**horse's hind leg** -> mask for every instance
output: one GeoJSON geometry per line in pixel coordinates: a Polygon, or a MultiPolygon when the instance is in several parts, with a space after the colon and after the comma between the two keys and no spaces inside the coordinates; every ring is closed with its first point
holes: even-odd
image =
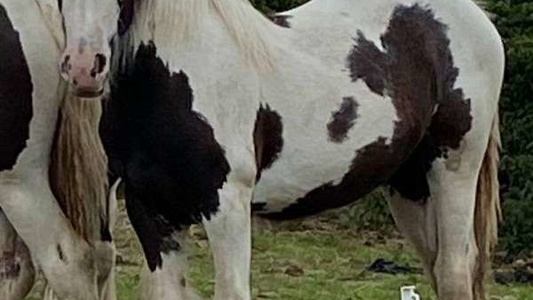
{"type": "Polygon", "coordinates": [[[437,284],[437,292],[440,300],[465,299],[473,299],[473,287],[475,263],[478,251],[474,234],[474,215],[476,194],[477,172],[449,172],[444,165],[438,164],[433,167],[438,169],[433,172],[435,179],[433,186],[434,195],[431,200],[436,202],[437,242],[438,240],[437,255],[433,269],[437,284]]]}
{"type": "Polygon", "coordinates": [[[0,299],[6,300],[23,300],[33,287],[35,279],[35,272],[29,251],[1,210],[0,213],[0,299]]]}
{"type": "Polygon", "coordinates": [[[477,251],[474,235],[474,212],[476,185],[476,174],[457,173],[446,170],[445,166],[435,162],[432,171],[428,174],[432,194],[425,204],[416,203],[396,195],[391,200],[390,205],[394,216],[399,228],[408,237],[422,257],[426,271],[440,300],[473,300],[473,276],[477,251]]]}
{"type": "Polygon", "coordinates": [[[486,270],[489,264],[490,252],[496,241],[497,212],[499,207],[497,172],[499,135],[497,117],[494,122],[489,141],[477,147],[481,143],[488,140],[482,138],[466,140],[470,143],[471,150],[461,155],[460,166],[455,170],[451,170],[445,162],[435,163],[432,171],[429,175],[433,199],[436,204],[436,210],[438,250],[435,264],[433,268],[437,282],[437,292],[440,300],[465,299],[485,299],[484,282],[486,270]]]}
{"type": "Polygon", "coordinates": [[[499,137],[496,117],[490,138],[480,130],[473,131],[470,138],[465,140],[462,147],[456,151],[449,151],[446,157],[435,160],[426,176],[429,187],[430,195],[426,202],[404,199],[397,194],[390,200],[390,206],[399,228],[407,235],[423,258],[426,270],[438,295],[440,300],[462,299],[460,300],[484,299],[483,281],[488,262],[489,252],[495,240],[496,213],[499,205],[497,182],[498,143],[499,137]]]}

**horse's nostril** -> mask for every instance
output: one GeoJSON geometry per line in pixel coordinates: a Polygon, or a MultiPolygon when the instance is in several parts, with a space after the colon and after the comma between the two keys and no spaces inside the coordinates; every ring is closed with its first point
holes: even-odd
{"type": "Polygon", "coordinates": [[[95,55],[95,59],[93,68],[91,71],[91,75],[92,77],[96,77],[96,75],[100,74],[104,71],[107,61],[106,56],[100,53],[95,55]]]}
{"type": "Polygon", "coordinates": [[[72,82],[73,85],[76,86],[78,85],[78,83],[77,79],[73,79],[72,82]]]}

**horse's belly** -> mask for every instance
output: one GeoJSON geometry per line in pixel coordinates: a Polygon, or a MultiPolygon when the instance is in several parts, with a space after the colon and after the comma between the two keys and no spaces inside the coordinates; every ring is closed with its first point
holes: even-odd
{"type": "Polygon", "coordinates": [[[316,188],[329,183],[338,183],[342,178],[349,168],[349,158],[345,159],[339,159],[334,162],[318,159],[317,161],[299,162],[295,159],[291,161],[285,157],[285,166],[279,166],[272,171],[264,173],[256,185],[253,202],[262,207],[261,212],[277,212],[281,211],[295,203],[316,188]]]}
{"type": "Polygon", "coordinates": [[[328,142],[327,138],[319,139],[315,136],[303,134],[299,139],[287,141],[281,154],[271,168],[263,171],[254,191],[253,207],[257,213],[266,214],[272,218],[288,219],[301,217],[318,213],[325,210],[340,207],[356,200],[386,181],[396,166],[390,165],[389,153],[382,151],[387,148],[387,139],[371,131],[364,131],[365,138],[353,136],[341,144],[328,142]]]}

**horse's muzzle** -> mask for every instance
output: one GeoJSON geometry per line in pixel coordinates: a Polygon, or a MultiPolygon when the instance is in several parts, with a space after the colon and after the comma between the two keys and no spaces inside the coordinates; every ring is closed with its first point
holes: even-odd
{"type": "Polygon", "coordinates": [[[79,97],[86,98],[95,98],[101,96],[103,93],[108,71],[108,57],[102,53],[98,53],[89,49],[82,51],[79,49],[72,50],[68,48],[63,55],[60,64],[60,71],[62,76],[70,85],[74,94],[79,97]]]}

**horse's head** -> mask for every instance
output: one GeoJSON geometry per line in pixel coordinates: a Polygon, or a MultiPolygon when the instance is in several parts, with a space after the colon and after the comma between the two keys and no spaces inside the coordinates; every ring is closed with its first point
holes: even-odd
{"type": "Polygon", "coordinates": [[[71,84],[75,94],[82,97],[91,98],[99,96],[103,91],[109,69],[111,52],[110,41],[117,32],[120,12],[119,0],[60,0],[66,35],[66,48],[60,60],[60,71],[63,78],[71,84]]]}

